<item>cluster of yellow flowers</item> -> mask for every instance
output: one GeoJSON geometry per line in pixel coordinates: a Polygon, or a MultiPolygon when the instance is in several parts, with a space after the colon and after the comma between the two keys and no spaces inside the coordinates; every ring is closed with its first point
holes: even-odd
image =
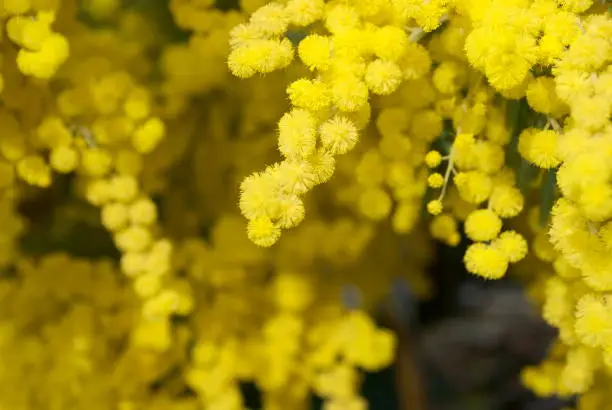
{"type": "Polygon", "coordinates": [[[559,347],[544,366],[525,370],[525,382],[541,395],[586,393],[579,402],[579,408],[601,408],[612,356],[609,297],[612,261],[612,188],[610,184],[612,127],[611,118],[612,21],[603,2],[535,0],[479,1],[356,1],[318,2],[273,2],[262,7],[232,31],[229,67],[239,78],[286,68],[296,54],[308,73],[289,84],[287,92],[292,107],[278,122],[278,148],[284,160],[242,182],[240,209],[249,222],[248,235],[257,244],[270,247],[279,239],[281,230],[300,224],[305,212],[301,197],[315,185],[330,179],[337,158],[336,175],[330,182],[339,203],[372,220],[383,220],[393,212],[392,225],[397,234],[413,229],[424,197],[430,215],[430,235],[452,246],[460,243],[459,222],[471,243],[465,252],[465,265],[470,272],[491,280],[504,277],[510,264],[524,260],[529,247],[525,235],[533,233],[534,255],[546,264],[540,266],[529,259],[523,264],[542,274],[532,275],[535,301],[542,303],[544,318],[560,329],[559,347]],[[504,221],[519,216],[530,198],[539,188],[541,201],[529,216],[531,230],[503,229],[504,221]],[[297,31],[300,35],[294,51],[290,45],[297,31]],[[559,197],[550,210],[557,184],[559,197]]]}
{"type": "Polygon", "coordinates": [[[368,405],[360,395],[361,372],[379,370],[393,363],[397,343],[394,333],[377,325],[367,311],[387,295],[395,277],[404,278],[421,297],[433,292],[425,274],[434,239],[452,247],[469,240],[464,259],[467,271],[486,279],[504,278],[511,264],[550,324],[559,328],[559,338],[544,364],[524,370],[523,381],[539,395],[580,396],[578,410],[599,409],[612,401],[607,387],[612,379],[612,21],[605,1],[583,0],[182,0],[131,2],[115,0],[3,0],[0,15],[6,34],[0,41],[0,357],[0,408],[17,410],[79,408],[231,410],[245,408],[241,383],[256,383],[266,409],[308,408],[311,393],[322,397],[328,410],[365,409],[368,405]],[[57,218],[67,217],[61,205],[39,193],[61,191],[84,223],[92,224],[96,238],[110,238],[118,254],[78,259],[69,249],[31,253],[26,245],[37,222],[21,211],[24,203],[33,202],[57,218]],[[360,300],[348,305],[342,295],[351,288],[360,300]],[[89,209],[97,212],[93,222],[84,216],[89,209]]]}

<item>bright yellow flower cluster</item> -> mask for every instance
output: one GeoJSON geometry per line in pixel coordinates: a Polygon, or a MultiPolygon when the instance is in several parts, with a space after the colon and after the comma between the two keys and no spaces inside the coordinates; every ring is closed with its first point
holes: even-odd
{"type": "Polygon", "coordinates": [[[346,222],[333,225],[310,225],[306,223],[300,233],[286,238],[284,245],[296,251],[284,250],[271,260],[268,253],[255,246],[244,237],[237,242],[237,233],[244,231],[241,221],[234,217],[223,217],[213,229],[210,243],[197,239],[190,239],[183,243],[178,253],[178,268],[183,269],[194,282],[196,308],[193,317],[195,343],[185,375],[186,383],[211,407],[243,408],[239,387],[240,382],[250,380],[255,382],[262,392],[265,409],[306,408],[309,391],[313,391],[329,400],[330,406],[364,402],[359,397],[359,375],[357,368],[376,370],[386,367],[393,359],[396,340],[388,330],[378,329],[364,311],[356,310],[347,314],[334,293],[341,291],[339,284],[331,286],[325,282],[327,274],[309,269],[314,251],[321,261],[343,265],[333,269],[335,277],[351,276],[357,266],[351,261],[346,248],[353,247],[357,256],[372,233],[346,222]],[[310,245],[315,241],[344,244],[338,255],[327,252],[320,254],[321,248],[310,245]],[[272,281],[266,281],[266,275],[271,266],[277,273],[272,281]],[[218,298],[209,299],[204,295],[217,291],[218,298]]]}
{"type": "MultiPolygon", "coordinates": [[[[360,395],[361,371],[377,371],[391,364],[396,354],[396,336],[389,330],[378,327],[368,311],[388,293],[393,278],[402,277],[421,295],[429,293],[429,283],[422,274],[431,256],[428,241],[417,241],[419,229],[415,229],[409,250],[402,239],[356,215],[337,215],[309,221],[290,233],[277,248],[265,251],[250,243],[234,208],[242,178],[276,156],[272,130],[281,116],[279,148],[288,160],[269,169],[287,184],[275,222],[290,228],[304,217],[303,195],[312,182],[303,179],[303,168],[315,166],[321,181],[332,176],[335,156],[350,151],[369,118],[364,105],[358,115],[322,115],[330,108],[329,80],[311,80],[292,69],[240,83],[225,67],[236,49],[248,56],[258,48],[271,59],[263,65],[251,64],[261,73],[280,67],[293,45],[278,38],[278,31],[290,23],[268,24],[281,16],[294,15],[293,26],[306,27],[322,16],[324,4],[295,0],[289,14],[272,5],[250,18],[242,10],[254,11],[260,4],[243,3],[240,10],[221,11],[212,1],[170,0],[171,22],[157,15],[156,4],[134,9],[109,0],[8,0],[3,3],[7,38],[2,40],[0,140],[0,354],[7,359],[0,366],[0,406],[26,410],[74,407],[98,409],[241,409],[246,407],[239,388],[243,382],[255,382],[268,409],[305,408],[313,392],[326,399],[328,408],[367,407],[360,395]],[[342,296],[347,286],[364,290],[359,305],[346,307],[342,296]],[[261,29],[256,38],[234,41],[241,25],[261,29]],[[87,227],[86,238],[66,239],[87,227]],[[81,248],[90,249],[86,259],[77,257],[81,248]],[[285,117],[287,92],[293,105],[285,117]],[[364,259],[368,249],[381,257],[364,259]],[[303,142],[301,133],[317,140],[303,142]]],[[[269,242],[265,218],[258,218],[249,227],[250,237],[269,242]]],[[[262,178],[251,183],[278,190],[262,178]]],[[[272,200],[259,192],[258,202],[272,200]]],[[[391,144],[380,152],[390,155],[391,144]]],[[[373,66],[373,73],[389,68],[373,66]]],[[[339,92],[351,92],[344,83],[339,92]]]]}
{"type": "Polygon", "coordinates": [[[338,203],[375,222],[391,216],[395,232],[409,232],[416,224],[423,199],[430,214],[430,235],[454,247],[461,241],[460,225],[470,241],[464,259],[467,270],[488,280],[503,277],[510,266],[527,257],[529,235],[537,262],[531,256],[523,266],[532,266],[533,296],[543,303],[544,318],[562,330],[557,351],[539,370],[526,370],[525,381],[541,395],[586,393],[578,407],[586,409],[603,407],[608,364],[612,350],[607,329],[612,260],[611,116],[612,21],[605,6],[593,1],[524,0],[455,0],[426,2],[402,0],[364,2],[348,1],[310,2],[312,8],[297,8],[297,1],[270,3],[252,13],[249,22],[236,27],[232,33],[229,67],[239,78],[289,67],[299,71],[298,78],[286,88],[292,108],[278,122],[278,148],[284,160],[244,180],[239,207],[249,222],[248,235],[257,245],[270,246],[280,239],[281,230],[298,225],[304,217],[303,194],[330,177],[336,157],[335,176],[329,183],[338,203]],[[528,215],[530,230],[524,230],[510,220],[521,215],[526,207],[533,210],[528,215]],[[321,178],[321,155],[329,155],[328,169],[321,178]],[[540,198],[539,206],[532,207],[531,197],[540,198]],[[277,50],[264,53],[264,44],[277,50]]]}
{"type": "Polygon", "coordinates": [[[608,391],[604,386],[610,380],[612,341],[606,336],[610,283],[609,221],[612,216],[610,205],[610,151],[612,139],[610,119],[612,113],[610,73],[612,21],[604,14],[593,14],[580,18],[565,51],[560,54],[553,68],[554,84],[547,93],[555,105],[564,104],[563,127],[556,121],[551,121],[551,129],[533,132],[523,137],[525,148],[539,166],[547,168],[559,166],[555,176],[560,195],[552,208],[548,235],[551,243],[540,247],[538,258],[552,263],[553,275],[541,283],[544,318],[560,330],[558,354],[540,367],[525,371],[525,380],[540,394],[558,393],[562,395],[583,394],[579,402],[579,409],[594,409],[605,405],[608,391]],[[592,55],[586,47],[596,51],[592,55]]]}
{"type": "MultiPolygon", "coordinates": [[[[285,4],[271,3],[255,11],[247,22],[232,29],[230,42],[232,49],[228,62],[230,70],[239,77],[249,77],[257,73],[267,73],[290,65],[296,53],[307,73],[287,86],[291,109],[278,121],[278,148],[284,160],[246,179],[241,186],[240,209],[249,222],[248,235],[255,243],[262,246],[271,246],[280,238],[281,230],[295,227],[304,219],[305,211],[302,197],[315,186],[329,180],[335,172],[336,158],[352,151],[371,116],[370,95],[390,95],[406,80],[417,81],[428,72],[431,62],[426,49],[414,41],[404,29],[409,19],[409,11],[392,2],[378,2],[375,6],[364,3],[357,7],[339,2],[294,0],[285,4]],[[302,32],[305,36],[295,48],[287,34],[290,30],[302,32]],[[304,29],[313,25],[322,30],[304,29]]],[[[361,168],[364,176],[358,202],[360,211],[373,220],[384,219],[391,211],[391,198],[380,185],[386,172],[382,170],[381,153],[396,161],[395,171],[389,170],[390,188],[400,190],[399,184],[405,184],[413,168],[401,162],[407,158],[410,142],[405,134],[422,126],[428,128],[417,131],[420,138],[430,142],[440,131],[442,120],[434,111],[426,111],[410,124],[409,115],[392,106],[403,104],[399,101],[390,104],[388,112],[381,111],[377,125],[384,139],[380,148],[364,156],[361,168]]],[[[413,225],[417,207],[409,202],[400,213],[402,230],[407,231],[413,225]]],[[[415,109],[425,109],[429,104],[426,99],[424,104],[414,104],[415,109]]],[[[408,86],[402,94],[410,99],[408,86]]]]}
{"type": "Polygon", "coordinates": [[[559,337],[546,362],[524,370],[524,382],[540,395],[580,395],[579,410],[599,409],[609,405],[612,351],[612,18],[602,2],[579,0],[283,0],[121,2],[117,0],[3,0],[0,5],[4,37],[0,41],[0,365],[0,408],[19,410],[72,409],[240,410],[247,406],[239,386],[254,382],[267,409],[307,409],[311,393],[323,398],[327,410],[368,409],[360,388],[362,372],[377,371],[393,363],[398,343],[393,332],[378,326],[370,313],[400,276],[421,297],[433,290],[424,272],[431,261],[433,239],[453,247],[468,239],[464,260],[468,272],[486,279],[502,278],[512,266],[559,337]],[[350,304],[343,298],[348,288],[359,296],[350,304]]]}

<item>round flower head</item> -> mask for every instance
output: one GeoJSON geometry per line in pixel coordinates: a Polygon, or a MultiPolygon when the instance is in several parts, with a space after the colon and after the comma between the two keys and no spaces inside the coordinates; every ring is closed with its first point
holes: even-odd
{"type": "Polygon", "coordinates": [[[322,123],[319,130],[321,141],[324,148],[334,155],[344,154],[353,149],[357,142],[358,136],[358,132],[353,122],[344,116],[337,115],[322,123]]]}
{"type": "Polygon", "coordinates": [[[490,245],[482,243],[474,243],[467,248],[464,259],[467,270],[472,273],[487,279],[498,279],[504,276],[508,267],[508,260],[502,251],[490,245]]]}
{"type": "Polygon", "coordinates": [[[280,228],[273,223],[267,216],[259,216],[249,221],[247,229],[247,233],[250,240],[258,246],[269,247],[276,243],[280,237],[281,233],[280,228]]]}

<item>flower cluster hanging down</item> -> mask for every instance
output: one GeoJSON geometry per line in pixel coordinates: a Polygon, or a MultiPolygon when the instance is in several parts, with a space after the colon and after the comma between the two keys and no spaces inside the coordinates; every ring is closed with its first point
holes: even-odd
{"type": "Polygon", "coordinates": [[[612,403],[612,221],[612,15],[605,0],[190,0],[146,1],[90,0],[3,0],[0,9],[0,243],[0,409],[237,410],[248,407],[240,386],[252,382],[261,394],[263,409],[309,409],[311,395],[323,398],[325,410],[368,409],[360,390],[362,375],[392,365],[398,345],[394,332],[378,325],[371,313],[399,278],[422,298],[435,292],[425,272],[432,261],[434,241],[452,247],[468,243],[462,260],[468,272],[487,280],[514,275],[559,335],[545,362],[523,370],[523,382],[539,396],[577,397],[578,410],[599,410],[612,403]]]}
{"type": "Polygon", "coordinates": [[[560,330],[557,350],[543,366],[525,369],[523,380],[539,394],[567,396],[582,394],[578,408],[601,408],[606,399],[605,387],[612,367],[611,310],[608,293],[612,288],[612,188],[611,184],[612,132],[612,21],[605,2],[548,0],[466,1],[459,0],[421,1],[403,0],[306,2],[295,0],[284,3],[272,2],[251,13],[249,20],[231,30],[229,69],[240,78],[281,70],[292,64],[305,67],[286,90],[291,106],[278,122],[278,148],[283,160],[245,179],[241,187],[240,210],[249,221],[247,232],[252,241],[261,246],[272,246],[283,230],[299,224],[306,214],[301,196],[330,177],[337,201],[374,222],[390,217],[395,231],[400,234],[413,228],[423,203],[430,215],[430,236],[453,247],[460,242],[459,225],[470,242],[463,260],[468,271],[489,280],[504,277],[509,267],[527,257],[530,237],[536,254],[522,263],[535,302],[541,305],[544,318],[560,330]],[[521,220],[530,221],[521,231],[521,220]]]}

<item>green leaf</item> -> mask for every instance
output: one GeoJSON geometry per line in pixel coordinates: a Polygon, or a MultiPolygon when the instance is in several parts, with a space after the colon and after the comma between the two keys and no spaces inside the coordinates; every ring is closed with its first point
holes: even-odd
{"type": "Polygon", "coordinates": [[[549,169],[545,174],[542,181],[540,189],[540,216],[539,221],[541,226],[547,226],[548,220],[554,201],[556,194],[556,177],[557,169],[549,169]]]}
{"type": "Polygon", "coordinates": [[[518,141],[520,133],[527,127],[527,122],[529,111],[528,103],[525,98],[518,100],[511,100],[507,102],[506,117],[506,123],[510,130],[511,140],[507,148],[507,154],[506,159],[507,165],[519,172],[519,168],[523,161],[518,151],[518,141]]]}
{"type": "Polygon", "coordinates": [[[516,169],[517,189],[518,187],[525,196],[528,189],[530,185],[538,175],[539,169],[535,166],[527,161],[521,158],[519,166],[516,169]]]}
{"type": "Polygon", "coordinates": [[[290,30],[286,32],[286,37],[291,41],[294,46],[296,46],[308,35],[308,31],[306,30],[290,30]]]}

